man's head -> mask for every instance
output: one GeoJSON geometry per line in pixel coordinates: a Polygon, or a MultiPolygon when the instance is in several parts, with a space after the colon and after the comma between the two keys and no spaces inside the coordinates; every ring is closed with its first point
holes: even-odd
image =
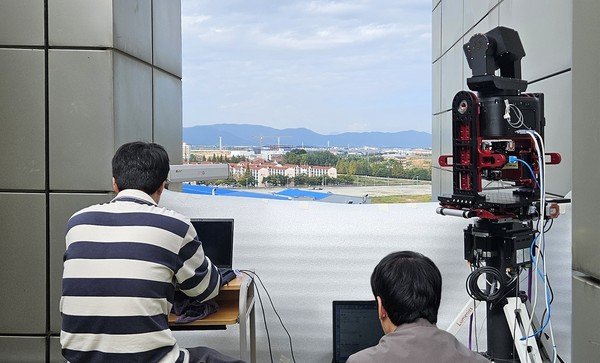
{"type": "Polygon", "coordinates": [[[169,160],[168,155],[164,148],[160,145],[154,143],[138,142],[126,143],[120,147],[115,154],[112,160],[112,171],[115,184],[118,190],[131,189],[135,189],[143,191],[148,194],[152,195],[161,189],[168,176],[169,170],[169,160]]]}
{"type": "Polygon", "coordinates": [[[442,278],[439,270],[431,259],[419,253],[410,251],[402,251],[390,254],[382,259],[375,268],[371,276],[371,286],[374,295],[381,300],[381,304],[385,310],[384,312],[395,326],[413,322],[419,318],[424,318],[433,324],[437,323],[437,317],[441,296],[442,278]]]}

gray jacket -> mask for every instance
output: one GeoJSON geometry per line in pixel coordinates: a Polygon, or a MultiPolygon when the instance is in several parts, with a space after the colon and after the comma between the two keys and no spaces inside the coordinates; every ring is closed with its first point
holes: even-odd
{"type": "Polygon", "coordinates": [[[381,338],[378,345],[360,351],[350,356],[346,363],[402,363],[406,362],[417,363],[484,363],[489,361],[481,355],[468,349],[451,334],[438,328],[433,324],[424,319],[419,319],[413,323],[401,325],[393,332],[387,334],[381,338]]]}

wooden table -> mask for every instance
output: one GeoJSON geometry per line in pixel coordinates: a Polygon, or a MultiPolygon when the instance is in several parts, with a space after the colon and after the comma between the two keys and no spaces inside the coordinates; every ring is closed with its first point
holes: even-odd
{"type": "Polygon", "coordinates": [[[248,362],[255,363],[256,359],[255,313],[255,300],[254,293],[255,286],[253,278],[243,273],[242,274],[222,287],[218,295],[215,299],[219,306],[219,310],[203,319],[187,323],[175,323],[176,317],[172,312],[169,316],[169,325],[172,330],[193,330],[224,329],[229,325],[234,325],[239,324],[240,348],[240,358],[248,362]],[[248,343],[248,334],[250,338],[248,343]]]}

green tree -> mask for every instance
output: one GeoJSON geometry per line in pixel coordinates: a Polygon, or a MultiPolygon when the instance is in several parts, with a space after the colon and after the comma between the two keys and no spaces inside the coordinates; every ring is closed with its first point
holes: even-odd
{"type": "Polygon", "coordinates": [[[244,175],[237,179],[237,182],[242,186],[247,186],[247,187],[256,185],[256,179],[252,176],[251,171],[248,167],[245,172],[244,175]]]}
{"type": "Polygon", "coordinates": [[[336,167],[337,172],[341,174],[347,174],[348,172],[348,168],[349,164],[348,160],[340,158],[337,162],[335,167],[336,167]]]}
{"type": "Polygon", "coordinates": [[[284,175],[274,174],[276,175],[270,175],[264,178],[263,177],[263,182],[273,186],[283,186],[287,185],[289,181],[289,177],[288,177],[284,175]]]}
{"type": "Polygon", "coordinates": [[[358,165],[358,161],[356,160],[351,160],[349,163],[348,167],[347,174],[353,175],[357,175],[358,165]]]}
{"type": "Polygon", "coordinates": [[[396,159],[390,159],[388,162],[391,167],[391,177],[398,178],[402,177],[404,170],[402,163],[402,162],[396,159]]]}
{"type": "Polygon", "coordinates": [[[307,154],[306,150],[302,149],[293,149],[284,155],[283,159],[283,163],[288,164],[292,164],[299,165],[306,164],[307,154]]]}
{"type": "Polygon", "coordinates": [[[372,175],[372,169],[370,164],[368,160],[365,159],[357,161],[356,171],[356,175],[372,175]]]}
{"type": "Polygon", "coordinates": [[[308,179],[309,177],[305,174],[301,174],[296,176],[293,178],[295,186],[303,185],[307,185],[308,183],[308,179]]]}
{"type": "Polygon", "coordinates": [[[337,179],[335,179],[335,180],[337,184],[348,185],[352,185],[355,181],[355,177],[346,174],[344,175],[338,175],[337,179]]]}
{"type": "Polygon", "coordinates": [[[307,155],[307,165],[329,166],[335,166],[338,160],[338,157],[332,153],[328,151],[317,151],[307,155]]]}

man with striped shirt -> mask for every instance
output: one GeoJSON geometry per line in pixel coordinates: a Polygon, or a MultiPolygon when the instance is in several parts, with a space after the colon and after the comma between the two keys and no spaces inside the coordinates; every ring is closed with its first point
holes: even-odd
{"type": "Polygon", "coordinates": [[[66,251],[64,257],[63,292],[60,304],[62,319],[61,341],[63,356],[70,362],[182,362],[186,363],[215,362],[241,362],[206,347],[183,349],[179,347],[168,326],[168,315],[172,306],[176,283],[182,292],[203,302],[218,295],[221,279],[217,269],[204,254],[201,244],[189,219],[179,213],[157,206],[165,186],[169,170],[168,155],[162,146],[153,143],[133,142],[120,147],[112,159],[113,188],[118,195],[110,202],[86,208],[74,214],[68,222],[66,236],[66,251]]]}

